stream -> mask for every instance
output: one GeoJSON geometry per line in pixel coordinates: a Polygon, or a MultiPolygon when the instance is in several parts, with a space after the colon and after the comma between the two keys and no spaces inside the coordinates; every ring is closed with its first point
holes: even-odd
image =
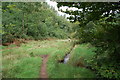
{"type": "Polygon", "coordinates": [[[70,57],[70,54],[73,49],[74,49],[75,45],[71,48],[71,49],[69,53],[64,57],[63,63],[65,64],[69,61],[70,57]]]}
{"type": "Polygon", "coordinates": [[[68,61],[70,57],[70,53],[66,55],[63,62],[64,63],[66,64],[68,61]]]}

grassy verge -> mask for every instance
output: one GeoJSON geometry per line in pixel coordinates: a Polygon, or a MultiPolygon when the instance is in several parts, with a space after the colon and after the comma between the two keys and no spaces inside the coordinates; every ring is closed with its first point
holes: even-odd
{"type": "MultiPolygon", "coordinates": [[[[61,50],[57,51],[51,55],[49,59],[48,66],[49,77],[52,78],[95,78],[95,74],[90,70],[85,68],[86,67],[79,67],[72,64],[75,63],[79,61],[80,61],[81,57],[83,57],[83,60],[87,59],[89,60],[91,55],[92,58],[92,55],[96,54],[93,52],[94,48],[90,48],[90,45],[86,44],[82,44],[84,45],[80,45],[76,47],[75,48],[71,53],[70,59],[68,63],[66,64],[61,63],[57,62],[62,58],[63,58],[63,54],[64,56],[68,51],[69,53],[69,51],[71,47],[70,45],[66,46],[63,45],[63,50],[61,50]]],[[[82,61],[83,64],[85,61],[82,61]]]]}

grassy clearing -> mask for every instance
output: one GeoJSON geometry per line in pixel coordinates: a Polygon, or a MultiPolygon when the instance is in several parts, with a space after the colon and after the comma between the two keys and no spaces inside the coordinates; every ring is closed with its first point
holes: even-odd
{"type": "Polygon", "coordinates": [[[64,46],[68,45],[68,42],[58,41],[54,40],[50,41],[47,40],[43,41],[31,41],[25,44],[20,44],[22,45],[18,48],[11,49],[7,49],[9,46],[9,48],[13,48],[14,46],[11,45],[6,47],[5,46],[1,46],[5,48],[4,49],[2,52],[2,62],[3,64],[2,69],[3,75],[1,75],[5,78],[38,78],[41,76],[39,75],[41,63],[42,62],[40,57],[39,55],[45,54],[49,54],[49,55],[59,50],[61,50],[65,47],[61,46],[64,45],[64,46]]]}
{"type": "MultiPolygon", "coordinates": [[[[45,54],[46,54],[50,55],[49,59],[47,63],[47,69],[49,78],[94,78],[95,76],[93,72],[85,68],[81,67],[75,67],[73,64],[78,61],[80,61],[81,58],[84,60],[80,62],[86,63],[85,62],[86,60],[90,60],[91,56],[95,54],[93,52],[94,48],[90,48],[91,46],[87,44],[80,45],[76,47],[75,48],[71,53],[70,59],[68,63],[68,64],[59,63],[58,61],[62,60],[64,58],[65,54],[69,52],[72,46],[69,41],[55,40],[49,40],[51,41],[46,40],[44,41],[31,41],[25,44],[20,44],[22,45],[18,48],[10,49],[3,48],[7,50],[5,50],[2,52],[3,60],[2,58],[3,64],[3,77],[6,78],[39,78],[40,76],[40,69],[42,61],[41,60],[40,55],[45,54]]],[[[8,46],[10,48],[14,46],[8,46]]]]}
{"type": "MultiPolygon", "coordinates": [[[[90,48],[90,45],[88,44],[82,44],[84,45],[80,45],[76,47],[75,47],[71,53],[71,56],[69,61],[68,64],[58,63],[59,59],[60,61],[62,57],[63,60],[63,55],[69,51],[71,46],[69,45],[65,47],[63,44],[63,48],[64,46],[63,50],[59,50],[54,53],[51,55],[48,63],[48,67],[49,77],[52,78],[95,78],[95,74],[90,70],[85,68],[86,67],[76,67],[72,64],[77,62],[80,61],[81,56],[82,58],[83,56],[83,60],[84,60],[84,58],[89,60],[91,56],[93,56],[95,53],[92,51],[96,49],[94,48],[90,48]],[[81,53],[83,54],[80,54],[81,53]]],[[[83,63],[86,61],[81,61],[83,63]]]]}

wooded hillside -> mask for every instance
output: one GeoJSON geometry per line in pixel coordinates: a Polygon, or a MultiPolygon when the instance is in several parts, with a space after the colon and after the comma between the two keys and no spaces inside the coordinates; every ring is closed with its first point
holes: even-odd
{"type": "Polygon", "coordinates": [[[18,2],[14,3],[2,3],[3,7],[2,8],[3,15],[2,16],[3,33],[3,38],[2,36],[3,43],[8,42],[13,42],[15,38],[22,39],[34,39],[36,40],[43,39],[51,37],[62,38],[66,38],[68,37],[68,33],[70,30],[70,23],[65,19],[63,17],[57,16],[57,13],[53,10],[50,9],[46,3],[23,3],[18,2]]]}

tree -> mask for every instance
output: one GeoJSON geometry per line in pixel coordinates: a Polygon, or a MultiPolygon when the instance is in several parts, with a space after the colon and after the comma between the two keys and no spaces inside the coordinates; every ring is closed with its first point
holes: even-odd
{"type": "Polygon", "coordinates": [[[73,20],[73,22],[79,21],[79,26],[76,27],[75,32],[76,32],[75,37],[77,37],[79,38],[81,43],[90,43],[95,46],[97,47],[96,54],[94,58],[94,59],[91,60],[91,62],[89,61],[91,65],[92,69],[96,70],[98,77],[111,78],[118,78],[119,80],[120,72],[119,74],[120,69],[116,66],[120,65],[120,61],[118,56],[120,56],[120,51],[119,53],[120,47],[120,29],[119,24],[120,26],[120,8],[119,3],[113,3],[109,2],[103,3],[96,3],[88,2],[84,3],[80,2],[81,3],[75,2],[66,2],[68,3],[62,2],[58,2],[58,7],[63,6],[75,7],[82,10],[83,11],[63,11],[66,13],[74,15],[74,17],[72,17],[68,18],[73,20]]]}
{"type": "Polygon", "coordinates": [[[4,2],[2,6],[3,16],[2,15],[3,19],[2,21],[3,25],[3,32],[4,30],[3,39],[3,43],[8,42],[13,42],[15,38],[21,39],[19,38],[26,39],[34,39],[36,40],[45,38],[49,37],[66,38],[68,37],[63,35],[67,34],[69,32],[70,27],[69,22],[59,16],[57,16],[57,13],[50,9],[48,5],[45,3],[35,2],[37,3],[27,3],[21,2],[23,3],[18,2],[14,3],[10,2],[8,3],[4,2]],[[59,30],[63,32],[61,33],[59,33],[59,30]],[[62,28],[63,26],[64,24],[64,28],[62,28]]]}

